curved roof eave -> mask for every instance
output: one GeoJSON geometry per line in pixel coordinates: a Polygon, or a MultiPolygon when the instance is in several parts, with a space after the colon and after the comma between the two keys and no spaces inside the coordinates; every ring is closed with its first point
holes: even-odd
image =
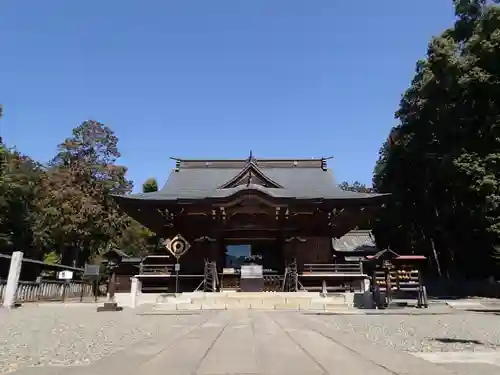
{"type": "Polygon", "coordinates": [[[313,196],[297,196],[287,189],[271,189],[263,187],[259,185],[252,185],[248,186],[240,186],[232,188],[220,189],[208,192],[202,196],[196,198],[187,196],[171,196],[163,194],[160,192],[140,193],[127,195],[112,195],[118,201],[143,201],[154,202],[163,201],[167,202],[182,201],[196,201],[212,199],[215,200],[222,200],[233,199],[243,193],[251,193],[253,192],[267,196],[274,199],[309,200],[334,201],[370,201],[388,198],[391,194],[389,193],[360,193],[344,191],[340,194],[336,194],[328,195],[320,194],[313,196]]]}

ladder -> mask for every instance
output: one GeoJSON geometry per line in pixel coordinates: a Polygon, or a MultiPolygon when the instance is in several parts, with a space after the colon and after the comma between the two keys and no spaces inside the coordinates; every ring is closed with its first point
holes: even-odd
{"type": "Polygon", "coordinates": [[[211,261],[205,260],[204,272],[204,276],[202,281],[194,291],[198,291],[203,285],[203,292],[216,292],[218,288],[218,277],[216,265],[216,261],[211,261]]]}
{"type": "Polygon", "coordinates": [[[286,267],[285,271],[283,287],[283,291],[293,292],[297,292],[299,289],[299,285],[303,288],[298,279],[298,273],[296,260],[295,259],[286,267]]]}
{"type": "Polygon", "coordinates": [[[216,262],[214,261],[206,261],[205,263],[204,278],[204,291],[207,292],[215,292],[217,291],[218,283],[218,277],[216,267],[216,262]]]}

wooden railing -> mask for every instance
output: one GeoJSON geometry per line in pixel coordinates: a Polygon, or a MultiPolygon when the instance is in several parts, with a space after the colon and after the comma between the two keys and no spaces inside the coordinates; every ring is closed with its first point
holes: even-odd
{"type": "Polygon", "coordinates": [[[167,275],[175,273],[175,265],[168,261],[172,256],[166,255],[157,255],[151,254],[144,257],[139,266],[141,275],[167,275]]]}
{"type": "Polygon", "coordinates": [[[340,264],[321,264],[304,264],[302,275],[319,274],[325,275],[328,274],[362,274],[363,272],[362,263],[356,263],[348,264],[350,263],[340,264]]]}
{"type": "Polygon", "coordinates": [[[146,264],[142,264],[140,268],[140,274],[143,275],[152,275],[171,274],[175,273],[175,265],[173,264],[152,264],[150,265],[146,264]]]}
{"type": "Polygon", "coordinates": [[[283,275],[273,274],[275,275],[263,275],[264,283],[264,291],[267,292],[274,292],[274,291],[278,292],[282,290],[283,279],[283,275]]]}
{"type": "MultiPolygon", "coordinates": [[[[15,301],[18,302],[31,302],[47,300],[62,300],[66,298],[74,298],[89,297],[93,295],[92,286],[88,284],[79,282],[73,282],[66,284],[60,281],[42,281],[41,283],[21,281],[18,284],[15,301]]],[[[0,281],[0,301],[3,300],[6,287],[6,281],[0,281]]],[[[101,293],[106,293],[106,286],[103,285],[99,288],[101,293]]]]}

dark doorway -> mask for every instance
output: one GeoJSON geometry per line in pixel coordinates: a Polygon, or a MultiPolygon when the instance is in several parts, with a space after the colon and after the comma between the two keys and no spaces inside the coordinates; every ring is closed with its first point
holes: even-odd
{"type": "Polygon", "coordinates": [[[226,263],[225,267],[232,268],[240,268],[249,257],[253,256],[258,259],[256,263],[261,264],[265,272],[275,271],[274,272],[282,273],[284,269],[283,249],[281,247],[279,242],[275,240],[251,240],[247,243],[235,242],[228,242],[226,246],[226,263]]]}
{"type": "Polygon", "coordinates": [[[230,268],[240,268],[244,264],[246,259],[252,255],[251,246],[250,244],[230,244],[226,246],[225,267],[230,268]]]}

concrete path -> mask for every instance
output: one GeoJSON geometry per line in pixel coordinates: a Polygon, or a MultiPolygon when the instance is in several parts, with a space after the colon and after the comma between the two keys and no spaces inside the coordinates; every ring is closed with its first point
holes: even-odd
{"type": "MultiPolygon", "coordinates": [[[[440,375],[463,374],[459,369],[444,366],[385,346],[372,344],[361,335],[331,329],[315,315],[292,312],[271,312],[240,310],[193,313],[186,324],[173,326],[165,333],[151,337],[87,366],[77,367],[48,367],[28,368],[14,373],[18,375],[157,375],[161,374],[178,375],[323,375],[331,374],[354,375],[418,375],[440,375]]],[[[471,374],[481,374],[472,370],[471,374]]]]}

